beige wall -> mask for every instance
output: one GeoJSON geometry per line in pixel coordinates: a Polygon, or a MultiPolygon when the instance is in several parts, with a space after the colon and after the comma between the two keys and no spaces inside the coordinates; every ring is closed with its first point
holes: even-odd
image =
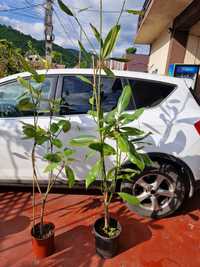
{"type": "Polygon", "coordinates": [[[190,31],[190,33],[187,44],[187,48],[184,63],[187,64],[200,64],[200,23],[198,23],[192,27],[190,31]]]}
{"type": "Polygon", "coordinates": [[[165,70],[167,62],[168,53],[170,41],[170,34],[168,31],[168,26],[162,33],[159,37],[151,46],[150,58],[149,59],[148,71],[151,73],[155,72],[159,74],[165,74],[165,70]]]}

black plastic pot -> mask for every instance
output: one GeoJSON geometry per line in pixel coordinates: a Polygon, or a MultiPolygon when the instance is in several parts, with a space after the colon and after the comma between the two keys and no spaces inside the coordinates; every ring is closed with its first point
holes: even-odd
{"type": "Polygon", "coordinates": [[[119,246],[119,237],[121,233],[121,226],[118,221],[112,218],[110,218],[110,226],[117,229],[118,230],[116,235],[112,237],[107,237],[104,233],[103,235],[102,230],[104,223],[104,218],[100,218],[95,222],[93,230],[95,236],[96,252],[98,255],[105,259],[115,257],[113,256],[117,255],[119,246]]]}

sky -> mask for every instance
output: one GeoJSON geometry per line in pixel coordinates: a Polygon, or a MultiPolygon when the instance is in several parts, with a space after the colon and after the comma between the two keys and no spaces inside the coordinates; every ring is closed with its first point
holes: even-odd
{"type": "MultiPolygon", "coordinates": [[[[39,40],[44,39],[44,4],[45,0],[0,0],[0,24],[10,25],[14,28],[39,40]]],[[[79,39],[80,31],[79,27],[76,23],[73,18],[68,16],[60,10],[56,0],[54,0],[53,9],[54,7],[53,23],[54,27],[55,43],[66,48],[74,48],[78,49],[77,40],[79,39]]],[[[90,27],[89,22],[99,28],[99,17],[98,13],[99,5],[99,0],[63,0],[63,2],[71,8],[78,16],[81,23],[94,46],[97,46],[90,27]],[[77,12],[83,8],[88,8],[87,10],[80,13],[77,12]]],[[[112,56],[118,56],[123,55],[128,47],[133,46],[133,40],[136,32],[138,16],[125,13],[124,12],[120,20],[121,30],[119,39],[112,56]]],[[[123,3],[123,0],[103,0],[103,7],[104,12],[103,21],[103,34],[105,37],[110,28],[116,21],[123,3]]],[[[125,9],[136,9],[141,10],[144,0],[126,0],[126,4],[125,9]]],[[[141,46],[135,45],[137,48],[137,53],[148,54],[148,46],[141,46]]],[[[85,37],[83,36],[82,41],[85,47],[90,51],[90,47],[85,37]]]]}

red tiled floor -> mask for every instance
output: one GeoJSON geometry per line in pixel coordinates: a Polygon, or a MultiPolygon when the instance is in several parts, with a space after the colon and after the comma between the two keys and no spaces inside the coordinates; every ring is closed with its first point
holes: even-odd
{"type": "Polygon", "coordinates": [[[150,219],[142,218],[128,211],[124,205],[117,201],[112,204],[111,211],[114,217],[118,218],[123,227],[123,231],[120,243],[120,250],[119,255],[109,260],[103,260],[96,255],[94,245],[92,232],[91,231],[93,222],[100,215],[102,210],[100,197],[94,196],[66,195],[50,195],[46,212],[48,219],[56,224],[56,250],[55,254],[48,258],[36,263],[31,251],[30,220],[32,212],[31,207],[31,195],[28,193],[9,192],[0,194],[0,267],[27,267],[31,266],[48,267],[137,267],[200,267],[200,258],[199,254],[200,248],[200,213],[198,208],[200,204],[200,198],[197,194],[193,199],[188,201],[185,210],[173,217],[154,221],[150,219]]]}

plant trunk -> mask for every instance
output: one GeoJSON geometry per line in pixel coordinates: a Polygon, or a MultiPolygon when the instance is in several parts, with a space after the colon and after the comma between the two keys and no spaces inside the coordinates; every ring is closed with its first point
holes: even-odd
{"type": "Polygon", "coordinates": [[[43,231],[44,217],[44,213],[46,201],[45,197],[42,201],[41,213],[40,218],[40,231],[41,239],[43,236],[43,231]]]}
{"type": "Polygon", "coordinates": [[[108,192],[105,192],[104,195],[104,227],[107,231],[109,228],[109,220],[110,216],[109,216],[108,201],[108,192]]]}

